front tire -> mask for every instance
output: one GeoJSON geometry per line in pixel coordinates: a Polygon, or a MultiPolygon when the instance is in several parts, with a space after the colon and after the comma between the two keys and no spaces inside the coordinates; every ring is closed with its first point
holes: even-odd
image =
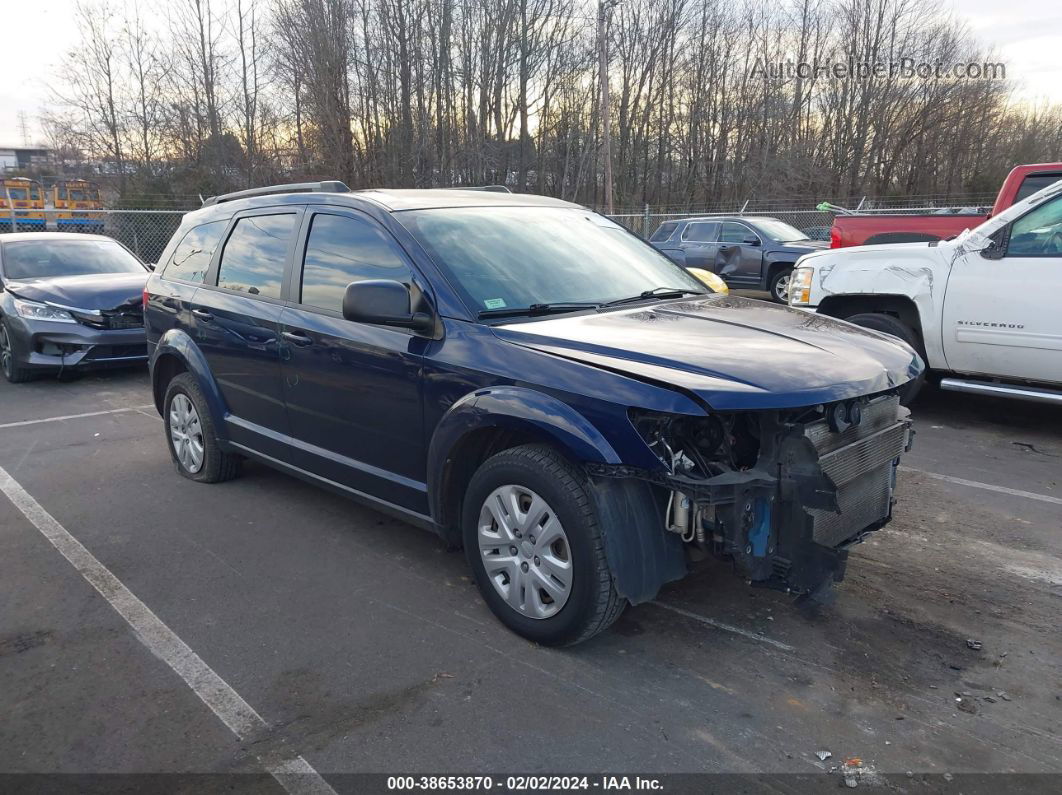
{"type": "Polygon", "coordinates": [[[784,304],[788,304],[788,296],[789,284],[793,271],[793,266],[786,266],[779,269],[771,275],[769,282],[768,287],[772,300],[778,303],[784,304]]]}
{"type": "Polygon", "coordinates": [[[167,443],[178,473],[187,478],[202,483],[214,483],[232,479],[239,474],[241,460],[239,456],[223,451],[220,446],[209,409],[198,383],[190,373],[181,373],[173,378],[168,385],[164,399],[164,416],[167,443]]]}
{"type": "Polygon", "coordinates": [[[32,379],[34,374],[32,370],[22,367],[18,364],[17,355],[13,347],[12,339],[6,321],[0,319],[0,369],[8,381],[12,383],[23,383],[32,379]]]}
{"type": "Polygon", "coordinates": [[[474,579],[486,603],[501,622],[521,636],[547,646],[560,646],[578,643],[606,629],[620,616],[627,602],[616,592],[605,556],[602,536],[586,477],[552,448],[542,445],[526,445],[499,452],[483,463],[473,476],[467,489],[462,512],[463,541],[474,579]]]}
{"type": "MultiPolygon", "coordinates": [[[[911,327],[894,316],[881,313],[861,313],[846,318],[847,322],[872,330],[885,333],[898,338],[907,343],[925,362],[925,353],[918,335],[911,327]]],[[[915,399],[926,382],[926,371],[924,370],[919,376],[904,386],[900,394],[900,401],[902,405],[909,406],[915,399]]]]}

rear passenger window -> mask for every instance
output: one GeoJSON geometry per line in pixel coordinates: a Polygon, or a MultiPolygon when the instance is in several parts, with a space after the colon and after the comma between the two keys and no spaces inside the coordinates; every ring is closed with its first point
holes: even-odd
{"type": "Polygon", "coordinates": [[[411,276],[410,270],[395,245],[383,231],[370,221],[344,216],[317,214],[313,219],[306,246],[303,268],[301,304],[341,312],[345,290],[350,283],[368,279],[389,279],[409,283],[411,276]]]}
{"type": "Polygon", "coordinates": [[[197,283],[202,282],[208,269],[214,252],[221,239],[228,221],[224,220],[200,225],[189,230],[181,241],[162,273],[162,277],[197,283]]]}
{"type": "Polygon", "coordinates": [[[242,217],[238,220],[224,247],[219,266],[218,287],[270,298],[280,298],[287,252],[296,217],[293,213],[272,215],[242,217]]]}

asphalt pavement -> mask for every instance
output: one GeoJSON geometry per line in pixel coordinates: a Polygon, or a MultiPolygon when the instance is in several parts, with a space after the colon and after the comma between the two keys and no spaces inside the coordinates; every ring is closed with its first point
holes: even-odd
{"type": "Polygon", "coordinates": [[[894,522],[854,550],[834,604],[817,608],[796,605],[784,594],[749,588],[722,564],[708,564],[649,603],[629,609],[611,631],[571,650],[539,648],[506,631],[487,611],[469,578],[463,556],[430,534],[256,464],[231,483],[203,486],[178,477],[170,461],[145,370],[0,386],[0,574],[0,773],[246,773],[249,789],[342,788],[344,773],[800,773],[824,776],[853,757],[861,784],[889,774],[1062,773],[1062,633],[1062,415],[1054,408],[928,390],[915,409],[917,444],[904,461],[894,522]]]}

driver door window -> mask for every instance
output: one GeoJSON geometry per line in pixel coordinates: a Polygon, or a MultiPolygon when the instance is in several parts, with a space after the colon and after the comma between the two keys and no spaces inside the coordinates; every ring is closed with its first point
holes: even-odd
{"type": "Polygon", "coordinates": [[[723,224],[722,233],[720,238],[721,242],[736,244],[740,244],[744,241],[745,237],[752,234],[747,228],[740,224],[729,222],[723,224]]]}
{"type": "Polygon", "coordinates": [[[1034,209],[1014,222],[1012,226],[1005,257],[1062,257],[1062,196],[1059,196],[1034,209]]]}

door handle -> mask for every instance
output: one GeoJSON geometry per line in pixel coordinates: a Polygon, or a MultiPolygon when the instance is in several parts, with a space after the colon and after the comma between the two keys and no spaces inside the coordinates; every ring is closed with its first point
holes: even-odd
{"type": "Polygon", "coordinates": [[[308,336],[302,333],[287,331],[283,331],[281,335],[283,339],[297,346],[306,346],[312,344],[313,340],[308,336]]]}
{"type": "Polygon", "coordinates": [[[213,316],[212,314],[204,310],[198,309],[192,309],[192,314],[196,317],[204,321],[208,321],[212,320],[213,316]]]}

